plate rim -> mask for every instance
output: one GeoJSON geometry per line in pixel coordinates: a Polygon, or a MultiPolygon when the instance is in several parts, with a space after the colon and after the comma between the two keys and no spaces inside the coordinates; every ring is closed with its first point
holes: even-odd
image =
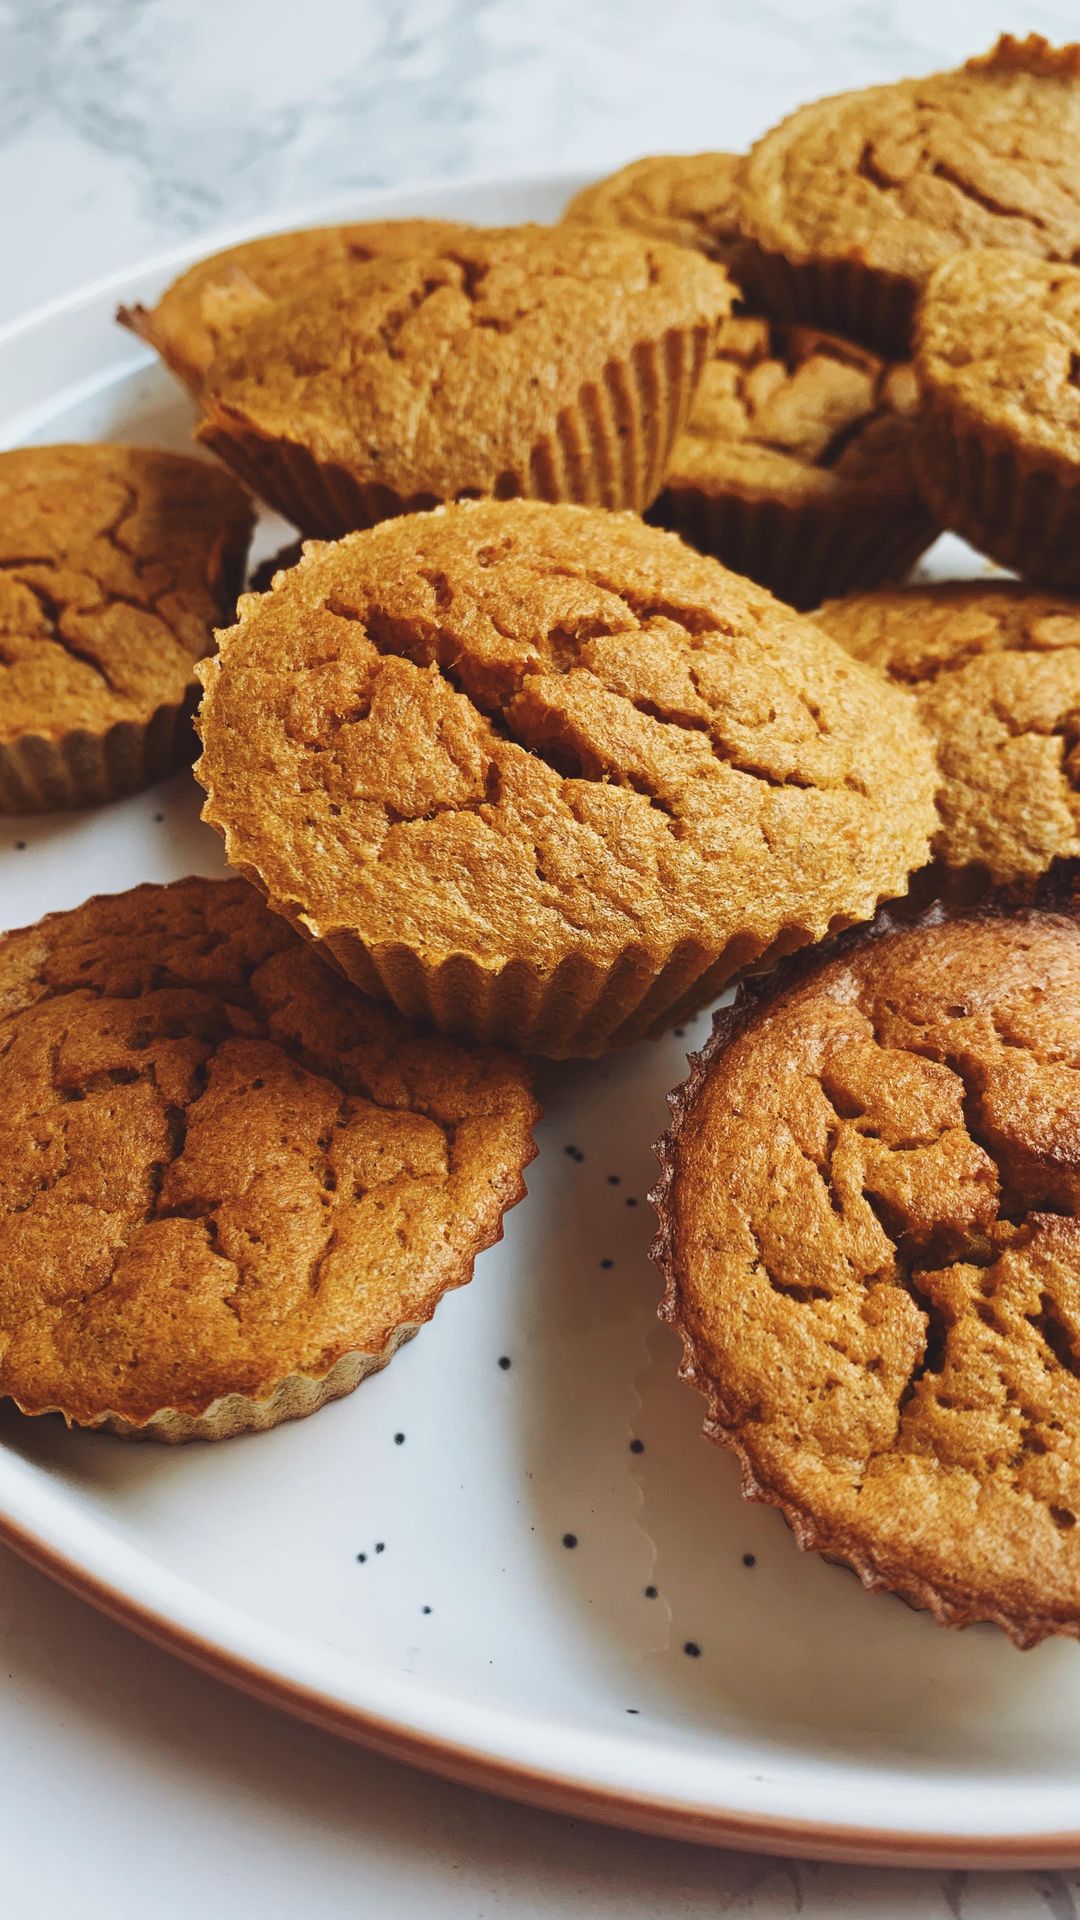
{"type": "Polygon", "coordinates": [[[213,1678],[320,1729],[348,1739],[394,1761],[419,1768],[455,1783],[551,1812],[674,1840],[848,1865],[959,1870],[1065,1870],[1080,1864],[1080,1832],[1065,1830],[1030,1835],[942,1834],[915,1829],[889,1829],[754,1812],[597,1784],[554,1768],[533,1766],[427,1732],[373,1710],[360,1709],[202,1635],[101,1577],[0,1510],[0,1541],[36,1569],[125,1628],[213,1678]]]}
{"type": "MultiPolygon", "coordinates": [[[[393,1758],[469,1786],[551,1811],[680,1840],[853,1864],[905,1867],[1040,1869],[1080,1866],[1080,1829],[1005,1833],[949,1833],[838,1822],[702,1802],[582,1777],[562,1766],[530,1764],[333,1695],[242,1651],[226,1637],[213,1638],[105,1576],[58,1541],[55,1530],[12,1512],[5,1470],[14,1458],[0,1441],[0,1542],[83,1600],[171,1654],[279,1709],[393,1758]]],[[[38,304],[0,325],[0,356],[72,315],[130,291],[130,283],[173,274],[206,254],[265,233],[340,220],[392,216],[414,201],[451,202],[475,192],[515,196],[540,190],[569,196],[589,176],[556,169],[516,174],[484,174],[343,193],[286,207],[173,245],[38,304]]],[[[173,1579],[145,1548],[130,1544],[127,1551],[173,1579]]],[[[140,351],[138,358],[116,359],[114,373],[153,361],[140,351]]],[[[80,388],[78,382],[54,392],[58,407],[80,388]]],[[[103,1520],[91,1516],[85,1523],[104,1539],[108,1531],[103,1520]]],[[[227,1603],[218,1603],[241,1624],[248,1617],[227,1603]]],[[[292,1637],[274,1628],[271,1634],[288,1644],[292,1637]]],[[[104,385],[111,363],[100,367],[104,385]]]]}

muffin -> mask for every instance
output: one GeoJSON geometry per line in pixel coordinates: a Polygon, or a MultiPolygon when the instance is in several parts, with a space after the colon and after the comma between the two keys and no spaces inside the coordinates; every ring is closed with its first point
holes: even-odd
{"type": "Polygon", "coordinates": [[[253,525],[251,504],[237,483],[206,461],[137,447],[65,445],[0,451],[0,812],[23,813],[96,804],[147,785],[191,759],[195,743],[190,718],[197,692],[192,666],[213,645],[213,625],[233,615],[253,525]]]}
{"type": "Polygon", "coordinates": [[[118,309],[117,320],[150,344],[193,395],[197,396],[212,361],[269,301],[299,291],[328,270],[451,243],[461,227],[456,223],[424,219],[403,219],[349,224],[266,235],[217,253],[191,267],[170,286],[151,310],[139,304],[118,309]]]}
{"type": "Polygon", "coordinates": [[[202,679],[204,817],[223,833],[228,858],[361,987],[438,1026],[552,1055],[593,1054],[662,1029],[718,993],[740,967],[870,915],[925,860],[935,819],[933,750],[910,701],[765,592],[632,516],[525,502],[478,502],[389,523],[331,546],[311,545],[264,597],[247,596],[202,679]]]}
{"type": "Polygon", "coordinates": [[[938,531],[915,488],[911,461],[916,388],[909,366],[893,366],[835,337],[744,315],[722,322],[715,355],[705,370],[688,426],[677,441],[663,491],[649,516],[798,608],[815,607],[825,596],[903,576],[938,531]]]}
{"type": "Polygon", "coordinates": [[[935,740],[942,783],[937,798],[939,825],[931,844],[935,859],[952,872],[971,872],[995,882],[1028,888],[1059,858],[1080,858],[1080,604],[1011,582],[992,586],[957,583],[859,595],[824,605],[814,619],[850,653],[913,691],[924,724],[935,740]]]}
{"type": "Polygon", "coordinates": [[[801,1545],[852,1565],[868,1588],[886,1588],[952,1626],[993,1620],[1021,1647],[1054,1633],[1080,1636],[1080,1082],[1080,926],[1073,904],[878,924],[757,983],[726,1013],[673,1101],[674,1123],[661,1144],[656,1256],[667,1283],[662,1312],[684,1341],[683,1375],[707,1398],[706,1434],[740,1456],[745,1496],[779,1506],[801,1545]]]}
{"type": "Polygon", "coordinates": [[[1032,580],[1061,588],[1080,589],[1080,269],[982,249],[969,252],[938,270],[929,284],[918,315],[916,370],[922,397],[915,454],[918,479],[925,498],[944,523],[998,561],[1032,580]]]}
{"type": "Polygon", "coordinates": [[[740,278],[756,304],[781,318],[819,325],[864,341],[894,359],[909,357],[915,301],[934,268],[968,247],[995,247],[1050,261],[1071,261],[1080,249],[1080,47],[1054,48],[1035,33],[1020,41],[1005,34],[990,53],[952,72],[841,95],[804,106],[763,137],[751,150],[739,175],[737,218],[747,244],[740,254],[740,278]]]}
{"type": "Polygon", "coordinates": [[[68,1423],[168,1441],[225,1437],[310,1413],[386,1363],[400,1343],[431,1317],[444,1292],[468,1282],[476,1253],[500,1237],[503,1212],[521,1197],[535,1111],[524,1067],[515,1057],[460,1046],[412,1027],[342,983],[241,880],[188,880],[97,899],[0,940],[0,1393],[31,1415],[58,1410],[68,1423]]]}
{"type": "Polygon", "coordinates": [[[471,495],[528,496],[642,510],[658,493],[676,435],[684,424],[719,321],[729,310],[733,291],[721,267],[688,251],[628,234],[568,225],[464,232],[453,244],[324,274],[300,291],[269,303],[213,362],[201,395],[204,417],[198,436],[303,532],[333,537],[409,510],[471,495]]]}
{"type": "Polygon", "coordinates": [[[566,204],[563,220],[631,230],[653,240],[667,241],[695,249],[730,267],[736,259],[738,236],[734,215],[735,181],[742,157],[725,153],[704,153],[693,155],[671,155],[642,158],[581,190],[566,204]]]}

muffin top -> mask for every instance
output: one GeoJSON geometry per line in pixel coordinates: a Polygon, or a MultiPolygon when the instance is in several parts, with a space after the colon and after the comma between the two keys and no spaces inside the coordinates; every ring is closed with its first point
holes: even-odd
{"type": "Polygon", "coordinates": [[[840,95],[802,107],[755,144],[740,173],[738,217],[747,237],[794,262],[856,261],[919,285],[940,262],[967,246],[1010,248],[1045,259],[1070,260],[1080,246],[1080,47],[1053,48],[1037,34],[1019,41],[1006,34],[989,53],[956,71],[840,95]]]}
{"type": "MultiPolygon", "coordinates": [[[[361,481],[384,485],[404,500],[426,505],[467,492],[503,494],[523,490],[538,443],[558,439],[562,409],[576,405],[583,387],[605,388],[609,367],[634,367],[635,348],[694,331],[708,337],[730,307],[733,289],[721,267],[687,251],[626,233],[569,225],[465,232],[449,246],[326,273],[317,283],[265,307],[210,369],[203,397],[206,437],[244,432],[306,448],[319,462],[342,466],[361,481]]],[[[621,396],[604,391],[599,404],[620,411],[621,396]]],[[[571,464],[582,455],[562,448],[571,464]]]]}
{"type": "Polygon", "coordinates": [[[0,451],[0,743],[31,733],[57,739],[74,728],[101,731],[121,720],[147,721],[159,706],[182,703],[193,682],[193,664],[213,643],[213,624],[232,612],[253,524],[251,503],[233,478],[203,460],[141,448],[106,445],[61,445],[0,451]]]}
{"type": "Polygon", "coordinates": [[[951,1624],[994,1619],[1022,1646],[1053,1632],[1080,1634],[1080,994],[1080,927],[1073,907],[880,926],[781,970],[724,1015],[673,1104],[675,1121],[661,1148],[657,1256],[668,1280],[664,1314],[683,1335],[686,1374],[708,1399],[707,1432],[740,1453],[747,1493],[782,1507],[802,1544],[850,1561],[868,1586],[886,1585],[951,1624]]]}
{"type": "Polygon", "coordinates": [[[85,1424],[110,1411],[139,1424],[166,1407],[197,1415],[227,1392],[262,1398],[294,1370],[320,1378],[347,1352],[381,1354],[399,1327],[427,1321],[444,1290],[468,1280],[475,1252],[499,1237],[502,1211],[521,1197],[534,1110],[523,1063],[507,1054],[459,1045],[412,1026],[336,977],[245,882],[192,879],[97,900],[0,939],[0,1392],[35,1414],[55,1407],[85,1424]]]}
{"type": "Polygon", "coordinates": [[[890,365],[847,341],[808,329],[782,326],[756,316],[735,316],[721,323],[715,356],[706,367],[688,425],[675,445],[666,486],[719,494],[733,492],[789,500],[794,504],[869,491],[910,493],[914,485],[911,470],[912,414],[917,400],[914,377],[909,366],[890,365]]]}
{"type": "Polygon", "coordinates": [[[694,155],[670,155],[642,158],[585,188],[573,197],[563,213],[563,220],[629,229],[648,237],[691,247],[728,265],[734,257],[738,236],[734,215],[734,187],[742,156],[724,153],[703,153],[694,155]]]}
{"type": "Polygon", "coordinates": [[[267,302],[305,287],[328,270],[397,254],[408,254],[449,242],[461,229],[457,223],[426,219],[403,219],[340,225],[263,236],[223,251],[197,263],[173,283],[150,311],[141,305],[120,309],[118,319],[154,347],[177,376],[196,393],[213,359],[267,302]]]}
{"type": "Polygon", "coordinates": [[[994,586],[955,584],[859,594],[827,603],[814,617],[848,651],[914,692],[922,720],[936,741],[942,785],[938,795],[939,827],[932,844],[934,856],[953,868],[980,867],[998,882],[1026,882],[1042,874],[1056,857],[1080,857],[1080,602],[1011,582],[994,586]]]}
{"type": "Polygon", "coordinates": [[[920,306],[917,325],[916,373],[922,389],[966,418],[1005,434],[1013,444],[1060,468],[1074,480],[1080,456],[1080,390],[1076,371],[1080,363],[1080,269],[980,248],[950,261],[932,277],[920,306]]]}
{"type": "Polygon", "coordinates": [[[818,938],[835,918],[864,918],[923,861],[934,820],[932,749],[906,693],[890,688],[763,590],[630,515],[530,502],[480,502],[389,522],[333,545],[308,544],[303,560],[260,599],[249,595],[204,677],[199,776],[209,795],[204,815],[224,832],[229,858],[316,935],[351,929],[372,949],[404,945],[433,963],[458,952],[493,970],[522,958],[545,975],[573,954],[607,967],[628,948],[664,957],[685,940],[717,953],[737,939],[744,959],[775,941],[818,938]]]}

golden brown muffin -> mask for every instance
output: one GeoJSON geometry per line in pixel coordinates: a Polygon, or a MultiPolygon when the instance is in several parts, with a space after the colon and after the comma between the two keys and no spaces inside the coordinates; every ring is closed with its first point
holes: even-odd
{"type": "Polygon", "coordinates": [[[1013,249],[1048,261],[1070,261],[1080,248],[1080,46],[1056,49],[1034,33],[1021,41],[1005,34],[989,54],[951,72],[845,94],[804,106],[763,137],[752,149],[739,176],[738,219],[748,244],[740,256],[741,278],[757,304],[780,317],[835,329],[900,360],[909,356],[916,298],[935,267],[969,246],[1013,249]]]}
{"type": "Polygon", "coordinates": [[[649,516],[798,608],[812,608],[828,595],[902,576],[936,535],[936,526],[915,489],[911,462],[916,389],[910,367],[891,365],[836,337],[743,315],[722,322],[715,356],[706,367],[688,426],[676,443],[664,488],[649,516]]]}
{"type": "Polygon", "coordinates": [[[922,395],[917,434],[916,465],[922,493],[945,523],[997,560],[1035,581],[1080,590],[1080,269],[982,249],[950,262],[932,277],[918,313],[916,371],[922,395]]]}
{"type": "Polygon", "coordinates": [[[305,1414],[351,1389],[431,1317],[443,1293],[468,1282],[476,1254],[501,1236],[503,1211],[521,1198],[535,1110],[523,1064],[513,1056],[463,1047],[412,1027],[344,984],[243,881],[188,880],[97,899],[0,940],[0,1392],[31,1414],[60,1411],[68,1422],[169,1441],[225,1437],[305,1414]]]}
{"type": "Polygon", "coordinates": [[[329,547],[316,545],[261,598],[249,596],[203,676],[204,816],[224,834],[228,858],[360,985],[441,1026],[555,1055],[593,1054],[663,1028],[718,993],[738,967],[869,915],[925,859],[934,817],[933,751],[909,701],[764,592],[629,514],[491,501],[392,522],[329,547]]]}
{"type": "Polygon", "coordinates": [[[719,319],[729,311],[733,290],[721,267],[685,250],[626,234],[569,225],[463,232],[452,245],[322,275],[308,288],[266,306],[213,364],[203,390],[201,438],[304,532],[334,536],[408,510],[463,496],[529,496],[643,510],[659,489],[676,434],[685,422],[719,319]]]}
{"type": "Polygon", "coordinates": [[[780,970],[717,1018],[715,1034],[672,1102],[675,1121],[660,1147],[656,1257],[668,1283],[662,1312],[684,1339],[683,1373],[708,1399],[707,1435],[739,1454],[745,1495],[780,1507],[801,1544],[852,1564],[868,1588],[888,1588],[951,1626],[994,1620],[1022,1647],[1053,1633],[1080,1635],[1080,1025],[1080,923],[1074,906],[880,925],[780,970]]]}
{"type": "Polygon", "coordinates": [[[190,721],[197,690],[192,665],[213,645],[213,625],[233,613],[253,524],[251,503],[235,481],[206,461],[137,447],[65,445],[0,451],[0,811],[22,813],[94,804],[147,785],[191,759],[195,743],[190,721]]]}
{"type": "Polygon", "coordinates": [[[952,870],[978,869],[995,882],[1026,885],[1038,879],[1056,858],[1080,857],[1080,603],[1007,582],[996,586],[951,584],[852,596],[826,604],[814,619],[849,652],[915,693],[921,718],[936,742],[942,783],[938,796],[939,827],[931,845],[935,858],[952,870]]]}
{"type": "Polygon", "coordinates": [[[266,235],[209,256],[182,274],[149,310],[140,305],[119,308],[118,320],[149,343],[187,388],[197,396],[211,362],[269,301],[310,286],[325,271],[446,244],[463,229],[456,223],[422,218],[357,223],[266,235]]]}
{"type": "Polygon", "coordinates": [[[735,183],[742,156],[711,153],[658,156],[639,159],[576,193],[563,212],[563,220],[632,230],[646,237],[691,247],[730,267],[736,259],[738,235],[734,214],[735,183]]]}

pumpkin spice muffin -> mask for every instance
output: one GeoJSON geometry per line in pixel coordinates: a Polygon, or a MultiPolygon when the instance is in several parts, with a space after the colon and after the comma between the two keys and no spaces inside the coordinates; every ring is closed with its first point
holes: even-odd
{"type": "Polygon", "coordinates": [[[566,206],[562,218],[569,221],[627,229],[645,236],[691,247],[730,267],[735,261],[739,236],[734,216],[735,183],[742,156],[724,153],[644,157],[579,191],[566,206]]]}
{"type": "Polygon", "coordinates": [[[952,72],[854,92],[803,106],[754,145],[739,175],[737,217],[747,245],[740,251],[740,277],[754,302],[776,316],[837,330],[900,360],[909,356],[915,302],[930,275],[943,261],[971,246],[1010,249],[1048,261],[1071,261],[1080,249],[1080,46],[1053,47],[1035,33],[1020,41],[1006,34],[989,53],[952,72]]]}
{"type": "Polygon", "coordinates": [[[241,600],[239,621],[203,670],[204,816],[224,834],[228,858],[361,986],[438,1025],[557,1056],[594,1053],[662,1029],[714,995],[749,961],[820,938],[831,926],[865,918],[924,861],[934,820],[932,749],[910,702],[769,595],[632,516],[522,502],[483,502],[391,522],[330,547],[312,544],[266,596],[241,600]]]}
{"type": "Polygon", "coordinates": [[[568,225],[464,232],[451,244],[320,275],[310,286],[266,305],[213,363],[203,388],[200,438],[303,532],[332,537],[408,510],[467,495],[529,496],[643,510],[658,492],[676,435],[684,424],[720,318],[729,312],[733,290],[721,267],[688,251],[628,234],[568,225]]]}
{"type": "Polygon", "coordinates": [[[151,310],[139,305],[119,308],[118,320],[150,344],[190,392],[197,396],[212,360],[267,302],[302,289],[328,270],[394,255],[406,255],[451,241],[462,229],[457,223],[425,219],[403,219],[350,224],[267,235],[219,252],[191,267],[170,286],[151,310]]]}
{"type": "Polygon", "coordinates": [[[1011,582],[993,586],[956,583],[852,596],[824,605],[814,619],[852,654],[914,692],[922,720],[936,741],[942,784],[937,801],[940,824],[931,845],[935,858],[952,871],[976,870],[996,883],[1030,885],[1058,858],[1080,857],[1080,604],[1011,582]]]}
{"type": "Polygon", "coordinates": [[[523,1063],[511,1056],[467,1048],[413,1028],[337,979],[244,882],[193,879],[94,900],[0,940],[0,1392],[31,1414],[60,1411],[67,1422],[168,1441],[225,1437],[305,1414],[351,1389],[431,1317],[443,1293],[468,1281],[476,1253],[500,1237],[503,1212],[521,1197],[535,1111],[523,1063]]]}
{"type": "Polygon", "coordinates": [[[1080,269],[982,249],[950,262],[932,277],[918,313],[916,370],[922,396],[917,432],[916,463],[922,493],[945,523],[995,559],[1033,580],[1080,591],[1080,269]]]}
{"type": "Polygon", "coordinates": [[[851,1564],[868,1587],[892,1590],[951,1626],[993,1620],[1021,1647],[1054,1633],[1080,1635],[1080,936],[1073,905],[880,924],[781,969],[717,1018],[715,1033],[673,1101],[674,1123],[661,1145],[656,1256],[668,1284],[662,1311],[684,1340],[683,1373],[708,1399],[707,1434],[740,1456],[745,1495],[780,1507],[801,1544],[851,1564]]]}
{"type": "Polygon", "coordinates": [[[206,461],[153,450],[109,445],[63,445],[0,451],[0,812],[22,813],[96,804],[151,783],[193,757],[191,713],[196,697],[193,663],[213,646],[213,625],[233,613],[253,524],[251,502],[231,478],[206,461]]]}
{"type": "Polygon", "coordinates": [[[916,389],[910,367],[890,366],[856,346],[828,335],[740,315],[722,323],[715,355],[705,370],[688,426],[677,441],[663,491],[649,515],[738,572],[746,573],[796,608],[815,607],[827,595],[903,576],[938,531],[915,488],[911,460],[916,389]]]}

